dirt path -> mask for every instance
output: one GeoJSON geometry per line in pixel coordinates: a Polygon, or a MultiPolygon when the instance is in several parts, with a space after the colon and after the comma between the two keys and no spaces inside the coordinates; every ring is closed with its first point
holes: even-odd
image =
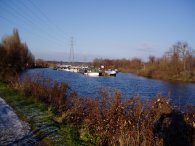
{"type": "Polygon", "coordinates": [[[29,125],[25,122],[21,121],[10,106],[0,97],[0,145],[7,145],[11,144],[16,141],[23,138],[24,137],[29,134],[30,130],[30,129],[29,125]]]}

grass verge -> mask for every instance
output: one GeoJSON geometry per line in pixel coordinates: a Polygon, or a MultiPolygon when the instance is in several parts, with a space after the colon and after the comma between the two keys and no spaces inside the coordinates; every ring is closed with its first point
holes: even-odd
{"type": "Polygon", "coordinates": [[[37,100],[36,98],[30,97],[25,97],[22,93],[17,91],[12,88],[7,84],[0,82],[0,97],[4,98],[9,105],[14,109],[17,114],[22,120],[27,121],[30,125],[32,130],[34,131],[38,131],[37,133],[38,137],[41,137],[41,142],[40,140],[41,145],[64,145],[68,146],[68,145],[72,146],[77,145],[86,145],[85,143],[81,141],[78,133],[77,129],[73,128],[70,127],[72,126],[67,126],[57,123],[53,120],[55,116],[51,110],[46,104],[42,102],[37,100]]]}

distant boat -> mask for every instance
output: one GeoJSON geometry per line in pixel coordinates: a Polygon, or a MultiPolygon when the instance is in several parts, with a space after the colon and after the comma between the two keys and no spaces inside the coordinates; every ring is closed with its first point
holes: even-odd
{"type": "Polygon", "coordinates": [[[100,73],[98,72],[86,72],[83,74],[91,77],[96,77],[100,76],[100,73]]]}
{"type": "Polygon", "coordinates": [[[101,76],[101,73],[99,69],[93,68],[86,68],[83,70],[83,74],[91,77],[96,77],[101,76]]]}
{"type": "Polygon", "coordinates": [[[118,71],[112,70],[109,70],[105,71],[105,74],[108,76],[116,76],[117,72],[118,71]]]}
{"type": "Polygon", "coordinates": [[[79,68],[74,66],[68,65],[60,65],[58,68],[58,70],[60,70],[68,72],[79,72],[79,68]]]}
{"type": "Polygon", "coordinates": [[[69,72],[79,72],[78,68],[71,67],[70,69],[69,67],[69,72]]]}

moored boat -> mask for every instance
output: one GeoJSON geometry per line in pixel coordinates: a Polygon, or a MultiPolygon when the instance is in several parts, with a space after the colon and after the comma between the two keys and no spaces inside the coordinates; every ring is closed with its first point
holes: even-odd
{"type": "Polygon", "coordinates": [[[67,65],[60,65],[58,68],[58,70],[60,70],[68,72],[79,72],[79,67],[75,66],[67,65]]]}
{"type": "Polygon", "coordinates": [[[105,74],[108,76],[116,76],[117,72],[114,70],[108,70],[104,72],[106,73],[105,74]]]}
{"type": "Polygon", "coordinates": [[[93,77],[97,77],[101,75],[100,74],[99,72],[87,72],[85,73],[83,74],[85,75],[93,77]]]}

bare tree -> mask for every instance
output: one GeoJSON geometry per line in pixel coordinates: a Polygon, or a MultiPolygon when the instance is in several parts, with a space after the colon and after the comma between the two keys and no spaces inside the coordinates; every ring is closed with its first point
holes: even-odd
{"type": "Polygon", "coordinates": [[[192,51],[188,44],[186,43],[188,42],[179,42],[181,41],[177,42],[177,43],[173,45],[172,50],[173,48],[173,54],[177,54],[180,60],[182,61],[183,65],[183,70],[185,73],[186,69],[186,62],[188,57],[192,55],[192,51]]]}

